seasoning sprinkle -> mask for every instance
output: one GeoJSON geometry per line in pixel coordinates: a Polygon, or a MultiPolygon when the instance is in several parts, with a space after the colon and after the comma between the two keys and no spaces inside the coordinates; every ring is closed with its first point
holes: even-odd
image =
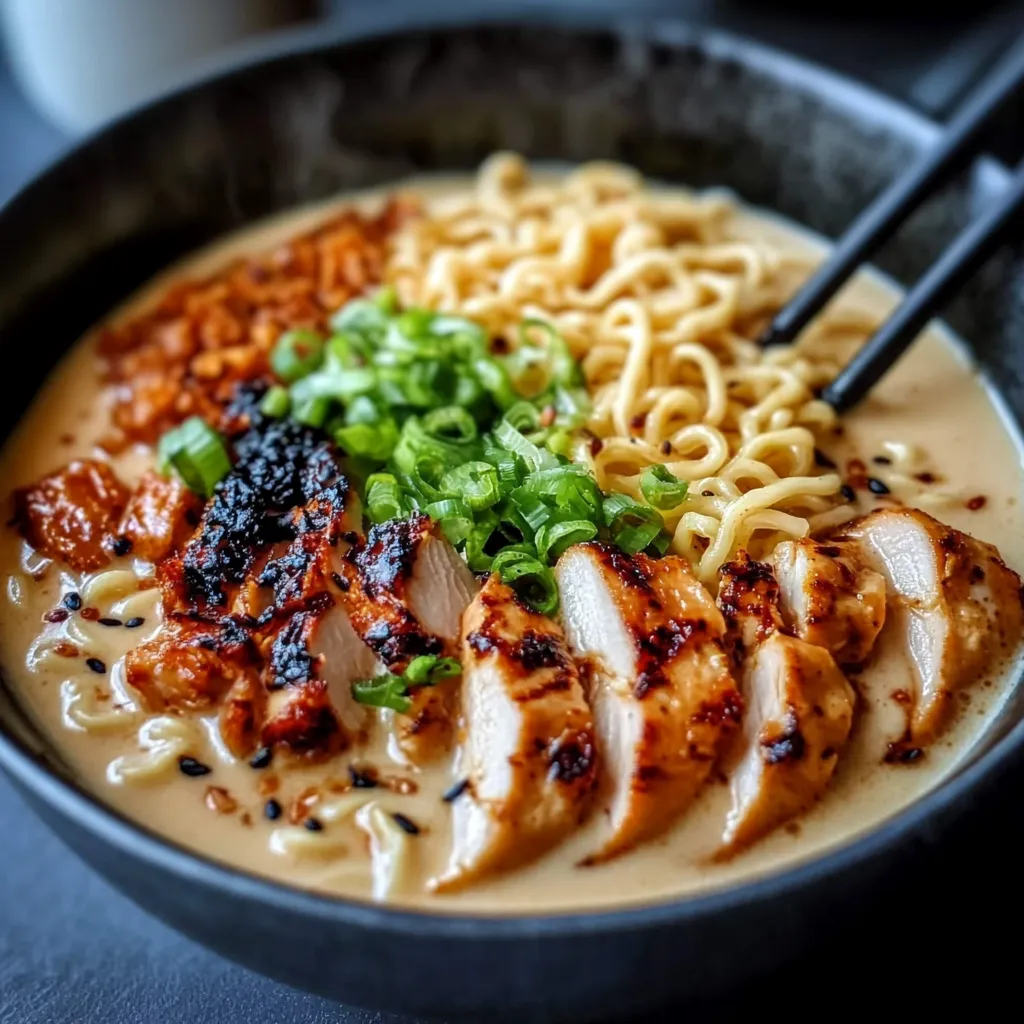
{"type": "Polygon", "coordinates": [[[403,831],[410,835],[418,835],[421,831],[418,825],[405,815],[399,812],[395,812],[391,815],[393,819],[403,831]]]}
{"type": "Polygon", "coordinates": [[[603,448],[603,441],[597,437],[590,439],[589,448],[591,455],[595,457],[600,453],[603,448]]]}
{"type": "Polygon", "coordinates": [[[450,787],[445,792],[442,797],[442,800],[447,803],[452,803],[467,790],[470,782],[469,778],[464,778],[457,781],[450,787]]]}
{"type": "Polygon", "coordinates": [[[107,668],[104,662],[98,658],[94,657],[91,657],[86,660],[86,664],[89,669],[99,674],[106,674],[107,668]]]}
{"type": "Polygon", "coordinates": [[[119,627],[123,625],[122,620],[112,617],[102,617],[97,620],[100,625],[107,627],[119,627]]]}
{"type": "Polygon", "coordinates": [[[266,768],[270,765],[274,753],[270,747],[262,747],[251,757],[248,763],[251,768],[259,770],[266,768]]]}
{"type": "Polygon", "coordinates": [[[379,784],[378,779],[368,771],[362,770],[350,764],[348,768],[349,777],[354,788],[376,788],[379,784]]]}
{"type": "Polygon", "coordinates": [[[882,465],[891,465],[892,461],[891,457],[885,456],[875,456],[871,459],[874,463],[882,465]]]}
{"type": "Polygon", "coordinates": [[[183,755],[178,758],[178,766],[180,771],[185,775],[189,777],[200,777],[211,773],[212,769],[207,765],[189,756],[183,755]]]}
{"type": "Polygon", "coordinates": [[[63,597],[63,603],[65,607],[71,611],[78,611],[82,606],[82,597],[76,592],[70,592],[63,597]]]}
{"type": "Polygon", "coordinates": [[[890,489],[884,482],[877,478],[871,477],[867,481],[869,490],[876,495],[886,495],[891,493],[890,489]]]}
{"type": "Polygon", "coordinates": [[[83,619],[87,621],[94,621],[98,620],[100,616],[97,608],[90,606],[81,609],[80,614],[83,619]]]}
{"type": "Polygon", "coordinates": [[[124,622],[124,627],[133,629],[143,625],[145,621],[145,617],[136,616],[131,618],[130,618],[124,622]]]}
{"type": "Polygon", "coordinates": [[[282,808],[280,803],[274,798],[270,798],[266,802],[263,809],[264,817],[269,820],[277,820],[282,815],[282,808]]]}
{"type": "Polygon", "coordinates": [[[844,500],[851,502],[856,499],[855,491],[848,484],[844,484],[840,489],[840,493],[844,500]]]}
{"type": "Polygon", "coordinates": [[[120,556],[126,555],[132,550],[133,544],[130,538],[124,535],[115,538],[112,544],[112,550],[115,555],[120,556]]]}
{"type": "Polygon", "coordinates": [[[314,817],[305,818],[304,826],[308,831],[315,832],[322,831],[324,827],[321,821],[314,817]]]}
{"type": "Polygon", "coordinates": [[[966,502],[966,509],[973,511],[977,511],[983,508],[987,503],[987,498],[981,494],[972,498],[966,502]]]}
{"type": "Polygon", "coordinates": [[[43,616],[44,621],[51,623],[59,623],[64,621],[69,617],[70,613],[66,608],[57,608],[49,611],[43,616]]]}
{"type": "Polygon", "coordinates": [[[335,571],[331,575],[332,580],[339,590],[346,593],[350,588],[350,582],[335,571]]]}
{"type": "Polygon", "coordinates": [[[668,455],[672,453],[672,443],[668,440],[664,440],[661,444],[660,449],[663,455],[668,455]]]}

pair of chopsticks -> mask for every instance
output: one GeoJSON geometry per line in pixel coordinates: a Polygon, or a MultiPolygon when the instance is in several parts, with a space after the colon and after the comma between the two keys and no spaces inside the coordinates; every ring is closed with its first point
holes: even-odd
{"type": "MultiPolygon", "coordinates": [[[[881,193],[844,234],[832,253],[794,298],[777,314],[761,340],[764,345],[790,344],[856,270],[938,186],[976,155],[980,135],[1004,102],[1024,85],[1024,45],[1018,45],[962,104],[937,146],[881,193]]],[[[895,362],[939,310],[1005,241],[1009,230],[1024,209],[1024,161],[1016,169],[1004,195],[981,213],[956,239],[908,293],[901,304],[821,394],[839,413],[858,403],[895,362]]]]}

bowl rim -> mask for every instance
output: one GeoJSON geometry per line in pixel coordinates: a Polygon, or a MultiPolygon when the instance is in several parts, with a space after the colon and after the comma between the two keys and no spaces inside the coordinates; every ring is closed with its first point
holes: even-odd
{"type": "MultiPolygon", "coordinates": [[[[977,788],[994,783],[1024,756],[1024,719],[970,764],[874,828],[821,854],[757,878],[702,893],[591,911],[498,915],[393,906],[307,890],[216,861],[123,815],[87,789],[60,777],[0,720],[0,767],[23,789],[76,826],[127,855],[183,880],[309,919],[352,926],[394,936],[499,942],[523,938],[554,939],[614,934],[694,922],[789,895],[796,890],[824,882],[848,870],[884,859],[897,844],[912,839],[926,839],[930,826],[961,808],[977,788]]],[[[138,119],[231,78],[345,47],[439,32],[498,28],[557,27],[585,34],[632,38],[675,48],[691,46],[716,59],[731,59],[812,94],[827,93],[831,105],[870,111],[873,117],[913,144],[925,145],[939,137],[940,126],[904,103],[830,69],[733,33],[663,18],[611,19],[605,9],[544,10],[532,4],[498,4],[482,12],[457,5],[421,18],[398,7],[356,27],[345,24],[326,32],[322,26],[286,31],[230,50],[233,60],[226,65],[219,63],[137,105],[73,142],[0,207],[0,219],[44,189],[51,180],[98,143],[138,119]]],[[[1006,167],[991,160],[989,168],[1006,177],[1006,167]]]]}

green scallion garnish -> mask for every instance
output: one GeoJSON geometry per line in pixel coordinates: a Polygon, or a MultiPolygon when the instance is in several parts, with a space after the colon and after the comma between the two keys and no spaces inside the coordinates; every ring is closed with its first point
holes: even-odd
{"type": "Polygon", "coordinates": [[[371,679],[354,681],[351,688],[354,699],[361,704],[391,709],[400,713],[407,712],[411,708],[410,688],[418,686],[431,686],[461,674],[461,667],[457,659],[424,654],[413,659],[402,674],[385,673],[371,679]]]}
{"type": "Polygon", "coordinates": [[[289,414],[291,402],[287,389],[279,385],[272,385],[266,392],[260,402],[259,408],[261,413],[272,418],[281,418],[289,414]]]}
{"type": "Polygon", "coordinates": [[[664,511],[675,508],[685,499],[688,489],[688,483],[674,476],[664,465],[654,464],[647,468],[641,476],[640,487],[641,492],[648,503],[655,508],[664,511]]]}
{"type": "Polygon", "coordinates": [[[231,461],[221,436],[199,417],[191,417],[163,435],[158,444],[158,469],[166,476],[172,469],[190,490],[207,498],[212,496],[215,486],[231,469],[231,461]]]}
{"type": "Polygon", "coordinates": [[[301,329],[293,329],[282,334],[275,344],[270,357],[271,368],[280,379],[288,383],[292,383],[310,375],[319,368],[324,358],[324,343],[321,337],[313,331],[301,329]]]}

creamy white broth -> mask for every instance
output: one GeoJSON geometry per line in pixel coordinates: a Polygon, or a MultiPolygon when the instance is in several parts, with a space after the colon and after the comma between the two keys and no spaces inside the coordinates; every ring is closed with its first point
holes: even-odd
{"type": "MultiPolygon", "coordinates": [[[[89,733],[68,725],[66,680],[74,676],[81,695],[98,686],[106,695],[107,677],[84,669],[81,659],[27,669],[26,654],[41,631],[42,616],[59,602],[64,568],[51,564],[37,582],[25,572],[39,567],[13,529],[0,535],[0,564],[7,586],[0,636],[5,672],[42,726],[89,787],[127,816],[214,859],[289,883],[358,898],[374,896],[367,836],[355,820],[334,823],[316,837],[324,856],[296,857],[289,854],[287,821],[267,822],[261,809],[270,795],[284,806],[309,786],[345,787],[349,761],[373,763],[387,777],[415,782],[416,793],[404,794],[380,788],[356,795],[414,819],[424,831],[404,845],[411,859],[391,902],[461,912],[537,913],[652,901],[721,887],[806,860],[880,823],[936,785],[972,748],[998,711],[1015,677],[1010,667],[969,691],[954,726],[914,765],[883,765],[886,743],[901,731],[902,713],[890,695],[907,687],[909,671],[896,636],[886,628],[871,666],[857,678],[866,703],[825,798],[814,809],[724,864],[713,861],[730,799],[724,780],[713,782],[669,835],[601,866],[576,866],[594,848],[594,822],[534,864],[474,884],[456,894],[434,895],[426,883],[444,867],[449,847],[449,809],[440,796],[457,777],[450,766],[423,771],[396,762],[386,747],[386,730],[377,730],[377,744],[318,766],[285,765],[281,758],[261,772],[233,760],[219,742],[215,718],[198,720],[188,751],[214,768],[209,776],[189,779],[175,770],[148,782],[122,783],[110,766],[117,758],[137,754],[140,715],[123,729],[89,733]],[[225,789],[238,807],[231,813],[219,813],[208,787],[225,789]]],[[[949,493],[952,500],[926,509],[944,522],[996,545],[1011,568],[1024,569],[1024,536],[1020,502],[1024,492],[1021,444],[979,376],[971,370],[961,346],[940,329],[931,329],[865,403],[843,421],[846,433],[828,449],[837,462],[857,456],[882,478],[887,468],[870,463],[886,442],[899,441],[922,450],[921,468],[941,475],[943,481],[925,491],[949,493]],[[987,499],[975,512],[965,506],[975,494],[987,499]]],[[[108,425],[92,338],[88,338],[59,366],[3,452],[3,477],[8,489],[28,484],[76,456],[89,455],[108,425]]],[[[321,206],[254,227],[189,259],[189,274],[207,273],[240,252],[260,250],[309,227],[327,213],[321,206]]],[[[115,691],[96,705],[101,713],[133,697],[120,682],[119,658],[158,626],[154,591],[143,628],[100,630],[92,654],[109,666],[115,691]]],[[[781,221],[742,214],[743,235],[761,235],[787,249],[819,256],[821,245],[781,221]]],[[[844,305],[883,313],[896,301],[895,289],[875,275],[862,275],[843,298],[844,305]]],[[[131,484],[151,458],[143,448],[113,458],[117,473],[131,484]]],[[[432,180],[417,187],[431,196],[464,188],[464,182],[432,180]]],[[[118,313],[139,308],[163,285],[158,280],[118,313]]],[[[861,512],[876,507],[861,497],[861,512]]],[[[133,566],[126,557],[110,568],[133,566]]]]}

